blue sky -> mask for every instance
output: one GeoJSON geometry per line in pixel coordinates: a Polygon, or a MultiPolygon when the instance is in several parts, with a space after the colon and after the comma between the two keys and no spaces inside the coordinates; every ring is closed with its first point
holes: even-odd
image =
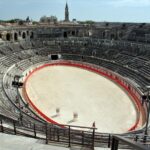
{"type": "MultiPolygon", "coordinates": [[[[70,17],[71,19],[75,18],[78,20],[87,20],[102,21],[123,22],[150,22],[150,0],[67,0],[69,5],[70,17]]],[[[40,17],[45,15],[48,16],[54,15],[58,17],[59,21],[64,19],[64,9],[66,1],[66,0],[0,0],[0,19],[5,19],[20,18],[24,19],[28,16],[34,20],[39,20],[40,17]]]]}

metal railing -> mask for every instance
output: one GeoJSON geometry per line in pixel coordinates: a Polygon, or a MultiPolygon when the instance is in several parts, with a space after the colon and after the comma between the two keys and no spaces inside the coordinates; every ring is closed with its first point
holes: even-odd
{"type": "Polygon", "coordinates": [[[124,143],[130,147],[130,149],[141,150],[149,150],[149,148],[143,145],[136,142],[130,140],[126,138],[119,136],[114,136],[113,135],[112,140],[111,150],[118,150],[119,147],[119,143],[124,143]]]}
{"type": "Polygon", "coordinates": [[[73,145],[83,146],[90,147],[94,147],[95,137],[95,131],[96,129],[91,127],[91,128],[86,127],[76,126],[63,125],[59,126],[55,124],[37,124],[28,121],[22,120],[22,122],[18,122],[20,121],[10,119],[4,116],[0,116],[0,132],[5,133],[17,135],[19,135],[41,139],[45,140],[45,143],[48,144],[49,142],[62,143],[68,145],[68,147],[71,147],[73,145]]]}
{"type": "MultiPolygon", "coordinates": [[[[61,125],[43,123],[43,124],[34,123],[26,120],[22,120],[22,122],[8,118],[8,117],[0,115],[0,132],[9,134],[20,135],[33,138],[45,140],[45,143],[48,144],[52,142],[55,143],[66,145],[69,147],[74,146],[72,145],[87,147],[92,148],[97,147],[101,147],[110,148],[113,143],[114,145],[114,137],[119,135],[114,135],[102,133],[98,133],[96,132],[96,128],[90,127],[73,126],[67,125],[61,125]]],[[[121,137],[127,138],[131,141],[134,141],[134,143],[138,142],[145,145],[150,145],[150,136],[134,135],[136,134],[130,135],[126,134],[128,135],[122,135],[121,137]]],[[[126,149],[130,148],[130,145],[126,142],[121,142],[119,148],[126,148],[126,149]]],[[[115,150],[117,149],[112,149],[115,150]]]]}

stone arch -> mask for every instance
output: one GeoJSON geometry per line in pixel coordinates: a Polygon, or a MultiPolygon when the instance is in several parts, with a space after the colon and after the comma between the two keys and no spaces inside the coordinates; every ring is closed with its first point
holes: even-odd
{"type": "Polygon", "coordinates": [[[26,32],[28,37],[29,34],[29,31],[26,32]]]}
{"type": "Polygon", "coordinates": [[[26,33],[24,31],[22,34],[22,38],[25,39],[26,39],[26,33]]]}
{"type": "Polygon", "coordinates": [[[21,36],[21,31],[19,31],[19,36],[21,36]]]}
{"type": "Polygon", "coordinates": [[[18,39],[18,35],[15,31],[14,36],[14,40],[17,41],[18,39]]]}
{"type": "Polygon", "coordinates": [[[8,33],[6,35],[6,40],[9,41],[11,40],[11,35],[12,34],[8,33]]]}

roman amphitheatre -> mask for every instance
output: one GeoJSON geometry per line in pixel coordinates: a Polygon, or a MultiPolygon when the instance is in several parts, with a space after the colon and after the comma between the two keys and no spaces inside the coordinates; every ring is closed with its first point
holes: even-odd
{"type": "Polygon", "coordinates": [[[9,135],[11,139],[24,138],[23,142],[32,140],[36,147],[40,147],[42,142],[43,149],[47,150],[52,145],[57,144],[56,149],[70,149],[76,147],[79,149],[99,149],[106,148],[114,150],[121,149],[129,149],[134,148],[149,149],[150,138],[149,133],[149,108],[150,68],[150,50],[150,37],[145,35],[150,34],[150,25],[145,23],[110,23],[102,22],[98,24],[87,25],[71,21],[69,19],[68,5],[66,3],[65,14],[65,20],[57,23],[54,17],[50,18],[51,24],[46,24],[42,22],[36,25],[31,25],[27,19],[23,26],[17,25],[13,26],[1,26],[0,29],[0,132],[2,132],[0,138],[5,149],[8,145],[2,140],[9,135]]]}

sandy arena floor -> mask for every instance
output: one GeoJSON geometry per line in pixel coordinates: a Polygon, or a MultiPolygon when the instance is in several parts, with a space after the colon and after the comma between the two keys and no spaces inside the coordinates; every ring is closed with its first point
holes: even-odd
{"type": "Polygon", "coordinates": [[[53,66],[49,67],[46,67],[34,73],[27,81],[26,87],[27,93],[30,98],[36,107],[47,116],[55,121],[64,124],[86,126],[91,127],[93,122],[95,121],[98,132],[121,133],[126,132],[135,124],[136,120],[136,111],[135,107],[133,103],[125,92],[119,87],[111,81],[95,73],[82,69],[74,67],[64,66],[53,66]],[[74,112],[78,114],[78,118],[75,122],[73,119],[73,114],[74,112]],[[56,108],[60,108],[60,116],[56,116],[56,108]]]}

